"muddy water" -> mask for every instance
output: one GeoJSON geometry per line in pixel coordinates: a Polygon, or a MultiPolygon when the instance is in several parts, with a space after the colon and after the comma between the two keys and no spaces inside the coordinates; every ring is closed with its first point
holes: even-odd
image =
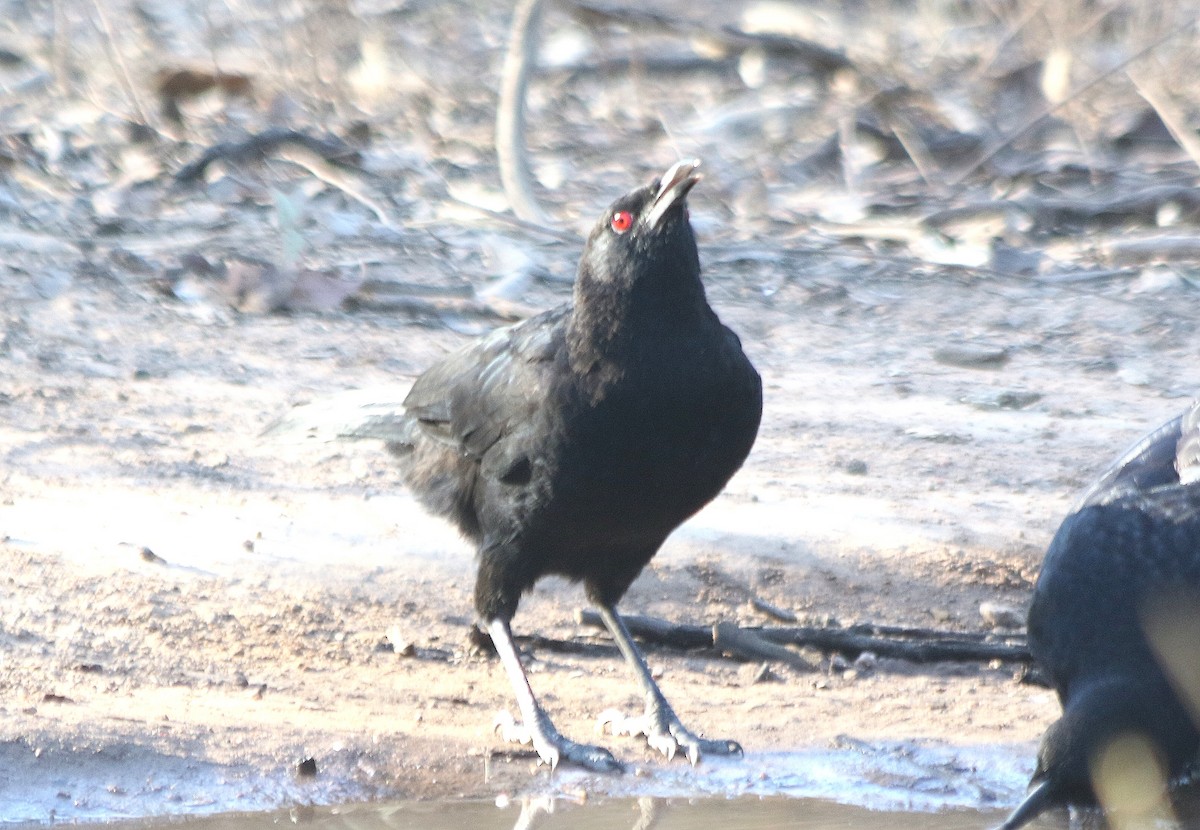
{"type": "MultiPolygon", "coordinates": [[[[753,753],[742,759],[709,759],[695,769],[685,764],[649,765],[636,775],[598,776],[570,768],[530,778],[527,804],[550,805],[579,819],[618,826],[612,804],[654,803],[691,816],[691,805],[704,804],[708,812],[729,810],[728,821],[744,814],[752,827],[785,816],[790,824],[812,814],[839,816],[843,824],[814,826],[875,827],[880,816],[893,815],[892,826],[990,826],[980,817],[960,825],[944,824],[944,816],[979,816],[980,809],[998,816],[1019,802],[1029,777],[1033,747],[1024,745],[950,746],[917,742],[867,743],[843,737],[835,746],[774,753],[753,753]],[[575,803],[586,792],[591,803],[583,807],[575,803]]],[[[114,822],[144,817],[144,828],[188,818],[206,826],[213,816],[243,816],[230,821],[249,830],[260,821],[277,821],[280,814],[269,812],[285,805],[354,803],[372,797],[329,775],[305,780],[214,766],[201,762],[136,751],[84,753],[48,750],[35,755],[6,752],[0,743],[0,824],[114,822]]],[[[458,817],[444,826],[505,826],[516,823],[515,807],[457,801],[443,804],[308,811],[288,820],[320,821],[335,829],[352,814],[369,828],[377,825],[424,827],[444,814],[458,817]]]]}
{"type": "Polygon", "coordinates": [[[617,799],[578,804],[565,800],[538,799],[504,805],[476,802],[380,804],[329,808],[310,808],[271,813],[225,814],[186,821],[144,821],[105,825],[116,830],[149,830],[186,827],[191,830],[270,830],[289,825],[300,825],[313,830],[534,830],[704,830],[770,830],[774,828],[804,828],[811,830],[979,830],[995,826],[1004,817],[1001,811],[980,812],[962,809],[937,813],[877,811],[820,800],[746,797],[735,799],[617,799]]]}
{"type": "Polygon", "coordinates": [[[727,830],[782,827],[905,830],[909,828],[990,828],[996,825],[1023,794],[1031,748],[1023,746],[950,747],[903,742],[870,745],[846,739],[837,747],[752,755],[741,761],[712,760],[697,768],[670,764],[641,776],[591,776],[576,770],[560,770],[553,779],[543,775],[534,785],[547,788],[533,795],[488,801],[416,802],[271,810],[282,803],[345,801],[322,790],[318,783],[285,792],[221,770],[167,768],[157,761],[152,772],[138,765],[118,774],[130,758],[94,758],[93,770],[79,757],[64,758],[29,777],[19,775],[20,763],[0,774],[0,826],[24,828],[54,824],[96,822],[118,830],[172,830],[183,824],[194,830],[264,830],[297,823],[318,830],[415,830],[513,828],[599,828],[727,830]],[[135,780],[174,782],[169,786],[140,787],[135,780]]]}

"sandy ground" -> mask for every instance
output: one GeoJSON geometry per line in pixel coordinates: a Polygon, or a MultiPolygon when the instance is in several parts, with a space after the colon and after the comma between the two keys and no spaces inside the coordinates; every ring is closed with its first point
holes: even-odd
{"type": "MultiPolygon", "coordinates": [[[[621,777],[549,777],[525,754],[509,752],[492,732],[493,715],[511,703],[499,663],[470,647],[472,555],[447,527],[419,512],[379,447],[275,441],[259,434],[293,403],[349,387],[405,383],[420,366],[463,337],[369,314],[198,318],[195,309],[108,285],[80,283],[50,301],[28,295],[10,309],[0,398],[3,465],[0,702],[0,794],[63,817],[400,797],[486,796],[558,787],[621,792],[621,777]],[[298,776],[297,762],[312,757],[317,777],[298,776]]],[[[1044,546],[1074,493],[1131,439],[1178,410],[1195,385],[1194,306],[1179,296],[1136,293],[1126,283],[1060,287],[1014,282],[981,283],[897,277],[848,285],[832,299],[787,286],[769,302],[715,288],[713,302],[742,335],[766,382],[766,414],[757,447],[724,494],[673,537],[625,598],[624,609],[679,621],[769,623],[747,601],[759,597],[809,620],[868,621],[980,631],[983,600],[1024,609],[1044,546]],[[1002,369],[963,368],[935,360],[934,351],[964,342],[1008,351],[1002,369]]],[[[825,660],[812,674],[775,666],[773,682],[755,682],[758,666],[658,650],[650,657],[681,717],[705,733],[739,738],[751,764],[765,753],[866,742],[913,741],[945,745],[1017,745],[1023,755],[1057,711],[1048,691],[1014,682],[1015,666],[881,664],[872,672],[847,672],[825,660]]],[[[615,655],[573,655],[532,647],[532,681],[561,730],[588,737],[600,710],[639,706],[631,680],[615,655]]],[[[571,585],[547,582],[525,601],[516,630],[566,640],[604,642],[571,621],[582,597],[571,585]]],[[[602,738],[647,779],[675,780],[686,765],[652,757],[637,739],[602,738]]],[[[697,792],[722,763],[694,770],[697,792]]]]}

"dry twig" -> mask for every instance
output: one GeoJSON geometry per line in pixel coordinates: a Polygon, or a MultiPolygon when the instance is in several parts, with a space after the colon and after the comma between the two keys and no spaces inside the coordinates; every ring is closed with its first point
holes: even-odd
{"type": "Polygon", "coordinates": [[[1156,112],[1176,141],[1189,156],[1195,165],[1200,168],[1200,140],[1193,129],[1189,127],[1186,116],[1181,109],[1157,81],[1144,72],[1131,70],[1127,73],[1138,92],[1156,112]]]}
{"type": "Polygon", "coordinates": [[[519,0],[514,11],[510,39],[503,66],[496,124],[496,147],[503,188],[515,215],[523,220],[539,224],[552,224],[551,220],[538,202],[532,188],[525,137],[526,115],[526,91],[536,58],[538,37],[543,0],[519,0]]]}
{"type": "Polygon", "coordinates": [[[136,111],[140,124],[149,125],[150,121],[138,95],[129,69],[121,52],[118,48],[114,32],[106,14],[102,0],[93,0],[93,5],[104,36],[104,45],[110,59],[117,71],[130,102],[136,111]]]}
{"type": "Polygon", "coordinates": [[[720,622],[713,627],[713,643],[717,649],[738,659],[749,661],[767,661],[780,663],[801,671],[812,671],[816,668],[799,654],[784,646],[767,640],[754,630],[743,628],[731,622],[720,622]]]}
{"type": "Polygon", "coordinates": [[[1200,20],[1199,16],[1171,30],[1142,49],[1072,90],[1061,100],[1048,104],[1018,127],[1002,138],[994,143],[977,159],[951,179],[949,183],[949,187],[960,187],[965,180],[1012,143],[1038,125],[1046,118],[1079,98],[1093,88],[1117,73],[1125,70],[1135,62],[1149,54],[1167,42],[1195,26],[1200,20]]]}
{"type": "Polygon", "coordinates": [[[222,142],[212,146],[197,159],[181,168],[175,175],[175,181],[179,184],[188,184],[199,180],[205,173],[209,165],[218,160],[225,160],[238,163],[265,159],[269,154],[289,145],[306,149],[328,163],[353,166],[359,162],[359,154],[355,149],[336,138],[319,138],[300,131],[286,128],[271,128],[238,141],[222,142]]]}
{"type": "MultiPolygon", "coordinates": [[[[965,662],[1000,660],[1026,662],[1032,659],[1022,635],[998,636],[988,634],[964,633],[882,626],[857,626],[849,628],[815,627],[743,627],[743,631],[768,644],[806,646],[829,652],[837,652],[853,657],[869,650],[880,657],[900,659],[921,663],[946,661],[965,662]]],[[[660,645],[682,649],[717,648],[712,628],[698,625],[674,624],[660,619],[629,615],[624,618],[631,631],[641,639],[660,645]]],[[[602,629],[603,623],[596,611],[582,610],[576,614],[577,623],[602,629]]],[[[727,643],[732,636],[737,643],[738,636],[727,628],[722,632],[727,643]]]]}

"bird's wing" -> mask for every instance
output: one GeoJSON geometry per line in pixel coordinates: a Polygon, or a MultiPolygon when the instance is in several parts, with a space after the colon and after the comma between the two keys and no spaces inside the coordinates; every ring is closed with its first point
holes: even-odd
{"type": "Polygon", "coordinates": [[[571,310],[568,305],[543,313],[510,327],[502,328],[448,356],[430,368],[417,379],[404,402],[407,417],[418,426],[421,435],[449,444],[471,457],[480,458],[501,438],[532,419],[545,395],[548,369],[565,346],[565,333],[571,310]]]}
{"type": "Polygon", "coordinates": [[[1176,483],[1179,479],[1176,462],[1182,431],[1183,416],[1179,416],[1159,427],[1138,441],[1106,469],[1101,475],[1077,500],[1071,511],[1076,512],[1089,505],[1106,503],[1127,495],[1140,492],[1163,485],[1176,483]]]}

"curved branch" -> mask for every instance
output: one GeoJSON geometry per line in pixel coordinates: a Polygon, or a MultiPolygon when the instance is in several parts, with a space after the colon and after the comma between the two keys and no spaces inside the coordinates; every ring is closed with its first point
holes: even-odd
{"type": "Polygon", "coordinates": [[[525,141],[526,107],[526,93],[530,75],[536,62],[538,34],[544,0],[518,0],[515,8],[508,48],[503,66],[496,124],[496,147],[502,185],[511,207],[516,216],[523,220],[540,224],[551,224],[550,220],[533,193],[525,141]]]}

